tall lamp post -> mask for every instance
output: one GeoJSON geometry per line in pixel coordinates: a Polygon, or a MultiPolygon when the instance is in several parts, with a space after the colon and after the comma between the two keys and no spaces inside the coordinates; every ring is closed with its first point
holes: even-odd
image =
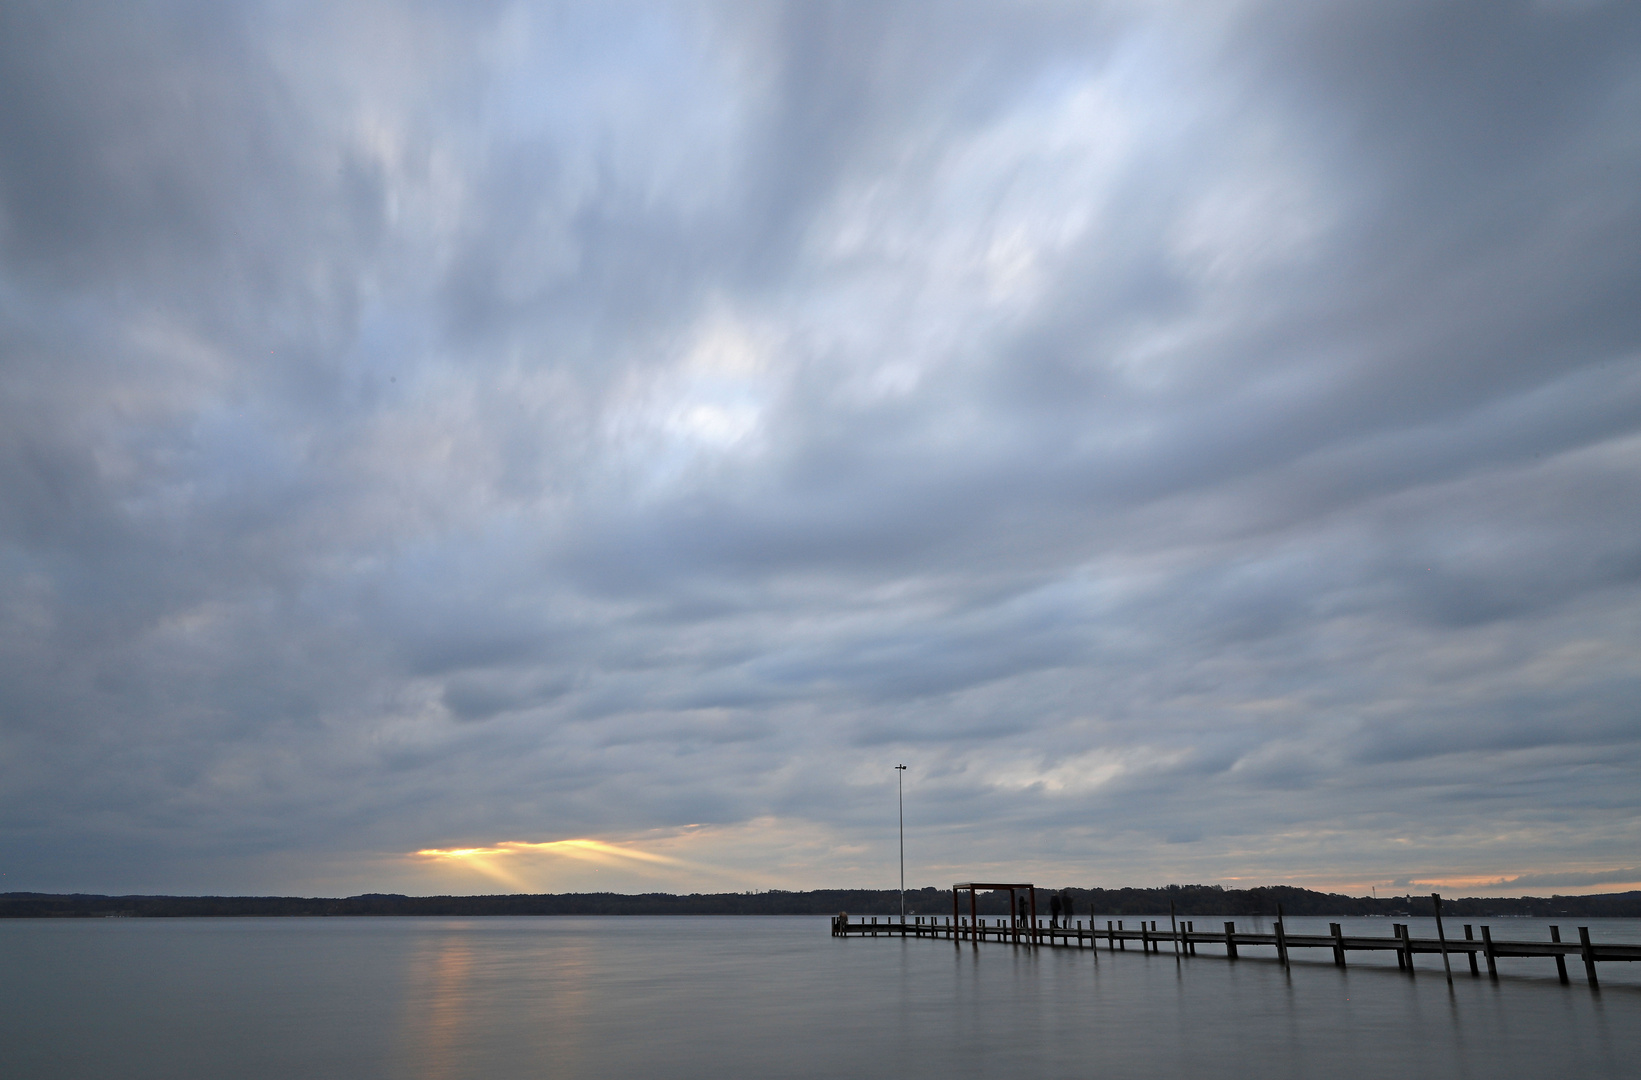
{"type": "Polygon", "coordinates": [[[904,842],[904,815],[903,782],[904,772],[907,767],[903,764],[897,764],[895,768],[897,772],[897,779],[899,814],[900,877],[900,922],[904,926],[905,918],[905,905],[904,842]]]}

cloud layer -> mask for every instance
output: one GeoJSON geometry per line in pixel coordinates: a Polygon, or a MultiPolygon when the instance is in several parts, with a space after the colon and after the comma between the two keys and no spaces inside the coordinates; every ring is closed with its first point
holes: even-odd
{"type": "Polygon", "coordinates": [[[347,891],[486,887],[432,871],[414,852],[587,841],[657,858],[531,859],[530,888],[886,885],[894,881],[895,763],[906,762],[909,877],[923,885],[991,869],[1079,884],[1286,880],[1343,887],[1443,875],[1597,884],[1641,852],[1641,138],[1641,18],[1630,4],[1060,5],[8,5],[0,32],[0,889],[347,891]]]}

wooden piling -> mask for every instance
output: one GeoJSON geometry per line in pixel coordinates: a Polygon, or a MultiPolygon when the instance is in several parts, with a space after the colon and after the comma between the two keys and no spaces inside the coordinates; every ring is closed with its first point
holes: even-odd
{"type": "Polygon", "coordinates": [[[1333,950],[1335,965],[1342,968],[1346,967],[1346,962],[1341,923],[1330,923],[1330,930],[1335,942],[1333,950]]]}
{"type": "MultiPolygon", "coordinates": [[[[1570,982],[1566,969],[1565,958],[1558,952],[1555,957],[1559,980],[1564,985],[1570,982]]],[[[1551,941],[1557,943],[1561,941],[1559,926],[1551,925],[1549,929],[1551,941]]]]}
{"type": "Polygon", "coordinates": [[[1592,947],[1587,927],[1579,927],[1581,954],[1586,970],[1588,982],[1592,989],[1598,990],[1599,986],[1592,947]]]}
{"type": "Polygon", "coordinates": [[[1481,929],[1485,957],[1488,969],[1489,977],[1495,982],[1498,978],[1495,952],[1490,933],[1490,928],[1484,924],[1481,929]]]}
{"type": "MultiPolygon", "coordinates": [[[[1476,957],[1476,953],[1474,949],[1467,949],[1467,956],[1471,973],[1473,977],[1479,977],[1479,971],[1476,957]]],[[[1465,924],[1463,928],[1464,930],[1464,936],[1467,941],[1474,941],[1473,931],[1471,924],[1465,924]]]]}
{"type": "Polygon", "coordinates": [[[1275,927],[1276,946],[1279,959],[1283,967],[1287,969],[1289,962],[1285,930],[1283,910],[1280,902],[1277,906],[1277,920],[1275,927]]]}
{"type": "Polygon", "coordinates": [[[1235,939],[1235,926],[1234,921],[1227,921],[1224,925],[1225,929],[1227,953],[1227,959],[1234,960],[1238,959],[1237,947],[1235,939]]]}
{"type": "Polygon", "coordinates": [[[1452,983],[1451,968],[1445,935],[1443,927],[1440,896],[1437,892],[1432,894],[1438,938],[1440,944],[1447,984],[1451,987],[1452,983]]]}

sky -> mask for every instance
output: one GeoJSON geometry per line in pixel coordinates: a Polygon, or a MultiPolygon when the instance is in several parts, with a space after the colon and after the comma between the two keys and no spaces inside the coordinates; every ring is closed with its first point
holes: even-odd
{"type": "Polygon", "coordinates": [[[1625,2],[597,3],[13,3],[0,20],[0,891],[320,894],[895,888],[901,789],[908,887],[999,877],[1061,887],[1208,883],[1516,895],[1640,888],[1641,868],[1641,6],[1625,2]]]}

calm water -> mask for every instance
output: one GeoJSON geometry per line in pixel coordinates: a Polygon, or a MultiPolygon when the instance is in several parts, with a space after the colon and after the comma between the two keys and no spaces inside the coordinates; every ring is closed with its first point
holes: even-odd
{"type": "MultiPolygon", "coordinates": [[[[1551,960],[1505,960],[1500,983],[1471,978],[1462,959],[1450,994],[1436,958],[1421,957],[1417,978],[1399,974],[1392,958],[1339,971],[1322,951],[1285,973],[1272,960],[1110,953],[962,946],[932,941],[834,940],[820,918],[590,918],[482,919],[291,919],[0,921],[0,1076],[7,1078],[263,1078],[766,1077],[1330,1077],[1633,1077],[1641,1073],[1641,972],[1602,964],[1603,991],[1593,996],[1572,961],[1573,986],[1558,985],[1551,960]]],[[[1641,941],[1641,920],[1560,920],[1565,937],[1582,921],[1598,940],[1641,941]]],[[[1540,920],[1488,920],[1497,937],[1546,937],[1540,920]]],[[[1328,920],[1290,919],[1293,932],[1319,932],[1328,920]]],[[[1387,937],[1390,919],[1346,922],[1387,937]]],[[[1196,918],[1200,930],[1224,921],[1196,918]]]]}

